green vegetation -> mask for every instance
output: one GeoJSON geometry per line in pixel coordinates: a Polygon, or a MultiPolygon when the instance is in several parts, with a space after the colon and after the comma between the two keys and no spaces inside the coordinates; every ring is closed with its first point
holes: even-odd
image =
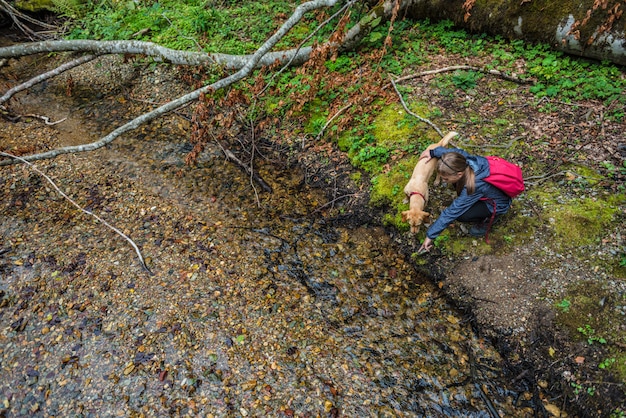
{"type": "MultiPolygon", "coordinates": [[[[378,20],[369,23],[373,28],[359,53],[342,54],[323,63],[325,74],[320,88],[311,86],[316,72],[306,74],[292,69],[285,70],[272,80],[277,92],[260,98],[259,117],[265,114],[286,115],[304,95],[311,93],[295,113],[306,120],[302,128],[309,136],[317,136],[332,115],[329,111],[335,103],[343,103],[363,88],[358,78],[349,76],[364,69],[372,73],[400,75],[406,67],[427,66],[431,56],[443,52],[479,60],[488,57],[486,68],[536,81],[528,89],[537,99],[534,105],[547,112],[555,110],[550,98],[565,102],[593,100],[612,104],[604,119],[624,121],[626,79],[617,66],[567,56],[542,44],[535,45],[457,30],[451,21],[396,21],[391,36],[392,46],[381,59],[372,60],[367,54],[381,49],[390,25],[378,20]],[[342,80],[336,83],[329,82],[334,78],[342,80]],[[520,71],[520,61],[526,66],[520,71]]],[[[146,2],[97,2],[79,6],[71,1],[57,0],[57,8],[69,16],[80,16],[80,24],[70,30],[67,36],[77,39],[138,39],[155,42],[170,48],[238,54],[252,52],[274,31],[295,8],[296,3],[286,0],[259,2],[250,0],[217,2],[205,0],[146,2]]],[[[349,126],[339,127],[333,123],[324,133],[326,137],[331,137],[348,156],[355,167],[362,170],[372,179],[371,204],[384,210],[386,222],[404,231],[408,225],[401,221],[400,213],[407,208],[401,189],[409,177],[417,154],[439,137],[429,126],[409,114],[399,105],[376,97],[374,102],[360,109],[360,114],[345,112],[346,117],[351,118],[349,126]]],[[[430,91],[452,101],[472,95],[477,87],[488,83],[503,92],[488,120],[467,102],[464,113],[457,115],[464,123],[476,128],[477,136],[466,139],[466,146],[505,156],[521,153],[534,145],[511,143],[506,147],[489,149],[488,140],[509,142],[510,133],[521,121],[519,112],[504,106],[506,95],[515,95],[519,85],[472,70],[459,70],[435,75],[425,82],[430,91]]],[[[584,247],[601,239],[602,232],[616,220],[626,192],[611,196],[594,195],[579,199],[560,199],[548,185],[528,196],[545,209],[557,239],[555,244],[563,248],[584,247]]],[[[626,172],[626,166],[618,167],[606,161],[599,172],[582,164],[572,169],[575,174],[570,186],[584,189],[597,186],[604,177],[613,178],[626,172]]],[[[510,216],[505,231],[495,233],[494,238],[504,247],[521,243],[530,238],[534,220],[510,216]]],[[[425,98],[407,102],[412,112],[442,127],[451,116],[425,98]]],[[[277,48],[291,48],[306,37],[319,23],[312,14],[293,29],[277,48]]],[[[469,242],[454,240],[442,245],[442,250],[452,253],[462,252],[469,242]]],[[[626,272],[626,255],[620,254],[613,264],[614,270],[626,272]]],[[[398,86],[401,95],[410,96],[415,89],[409,83],[398,86]]],[[[330,31],[331,27],[322,29],[311,42],[322,39],[330,31]]],[[[442,206],[437,201],[429,203],[435,216],[442,206]]],[[[480,243],[474,250],[492,252],[491,246],[480,243]]],[[[240,87],[248,95],[254,94],[246,84],[240,87]]]]}
{"type": "Polygon", "coordinates": [[[597,336],[595,335],[595,331],[590,325],[586,324],[585,323],[584,327],[578,327],[577,330],[579,332],[586,337],[589,344],[594,344],[592,343],[597,342],[601,344],[606,344],[606,340],[602,337],[597,336]]]}
{"type": "Polygon", "coordinates": [[[563,329],[569,330],[573,338],[582,339],[588,344],[599,344],[608,353],[604,359],[597,364],[599,369],[607,370],[619,376],[621,380],[626,381],[626,351],[622,348],[626,340],[626,336],[619,325],[623,323],[623,315],[617,307],[626,305],[626,295],[614,295],[607,292],[602,285],[593,281],[585,281],[572,284],[566,290],[566,296],[560,303],[556,305],[559,309],[557,316],[557,321],[563,329]],[[566,310],[561,308],[567,306],[566,310]]]}
{"type": "MultiPolygon", "coordinates": [[[[238,54],[252,53],[274,32],[283,21],[278,16],[291,14],[295,6],[292,1],[280,0],[269,2],[262,2],[247,0],[218,4],[205,0],[188,0],[183,2],[172,0],[164,0],[157,2],[88,2],[81,6],[72,6],[67,2],[59,2],[55,3],[60,12],[71,17],[80,17],[80,25],[71,29],[67,36],[72,39],[94,39],[101,40],[134,39],[154,42],[166,47],[175,49],[238,54]]],[[[283,46],[291,45],[307,36],[316,25],[314,21],[305,21],[285,38],[283,46]]]]}
{"type": "Polygon", "coordinates": [[[557,304],[556,303],[556,307],[560,309],[563,312],[568,312],[571,306],[571,302],[569,300],[565,299],[562,300],[562,301],[557,304]]]}

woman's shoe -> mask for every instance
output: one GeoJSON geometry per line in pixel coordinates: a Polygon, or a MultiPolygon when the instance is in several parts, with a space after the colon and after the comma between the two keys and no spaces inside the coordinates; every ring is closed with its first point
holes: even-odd
{"type": "Polygon", "coordinates": [[[489,225],[489,220],[486,220],[488,221],[482,223],[473,225],[470,229],[469,231],[469,235],[475,237],[484,237],[487,232],[489,225]]]}
{"type": "Polygon", "coordinates": [[[493,219],[489,218],[484,219],[482,223],[475,224],[470,228],[469,233],[470,236],[478,237],[482,237],[486,235],[491,227],[496,224],[501,215],[496,215],[493,219]]]}

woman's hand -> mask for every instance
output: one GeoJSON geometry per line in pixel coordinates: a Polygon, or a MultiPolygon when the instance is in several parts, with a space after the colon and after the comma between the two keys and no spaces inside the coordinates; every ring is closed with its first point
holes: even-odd
{"type": "Polygon", "coordinates": [[[423,158],[424,159],[426,163],[427,162],[432,158],[430,152],[430,150],[426,149],[421,154],[419,158],[420,162],[423,158]]]}
{"type": "Polygon", "coordinates": [[[418,250],[418,254],[425,252],[429,252],[433,245],[433,241],[430,238],[426,237],[424,241],[418,250]]]}

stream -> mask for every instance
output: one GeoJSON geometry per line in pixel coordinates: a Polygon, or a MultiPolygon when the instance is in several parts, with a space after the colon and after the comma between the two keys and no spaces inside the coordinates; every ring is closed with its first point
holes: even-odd
{"type": "MultiPolygon", "coordinates": [[[[334,223],[322,209],[327,202],[322,192],[306,185],[304,172],[285,171],[259,159],[258,173],[275,189],[271,195],[257,190],[246,175],[225,160],[219,147],[207,147],[195,168],[186,166],[188,123],[174,114],[129,133],[106,148],[85,154],[68,155],[35,164],[75,200],[130,236],[138,244],[153,274],[143,271],[129,245],[110,230],[74,209],[38,174],[22,167],[1,167],[0,254],[0,416],[273,416],[472,417],[532,415],[532,395],[507,390],[501,357],[488,342],[477,337],[463,316],[448,304],[436,285],[418,276],[383,227],[365,224],[352,229],[334,223]]],[[[15,107],[66,121],[50,127],[33,118],[1,123],[0,148],[6,150],[44,143],[48,147],[91,141],[98,136],[95,124],[115,126],[127,116],[119,95],[105,93],[100,106],[92,95],[64,99],[55,88],[44,86],[20,97],[15,107]]]]}

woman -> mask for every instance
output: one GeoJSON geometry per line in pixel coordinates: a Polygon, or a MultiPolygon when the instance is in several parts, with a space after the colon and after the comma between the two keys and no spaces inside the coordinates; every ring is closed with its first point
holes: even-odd
{"type": "Polygon", "coordinates": [[[429,151],[424,151],[420,157],[427,160],[431,158],[439,158],[437,169],[442,180],[456,187],[457,197],[452,204],[443,210],[438,218],[427,230],[425,240],[417,252],[430,251],[433,245],[433,240],[449,225],[456,220],[467,223],[474,223],[469,232],[472,236],[480,237],[485,235],[496,217],[505,213],[510,209],[512,199],[496,187],[484,181],[489,174],[489,164],[486,158],[469,154],[461,149],[453,149],[438,147],[429,151]]]}

